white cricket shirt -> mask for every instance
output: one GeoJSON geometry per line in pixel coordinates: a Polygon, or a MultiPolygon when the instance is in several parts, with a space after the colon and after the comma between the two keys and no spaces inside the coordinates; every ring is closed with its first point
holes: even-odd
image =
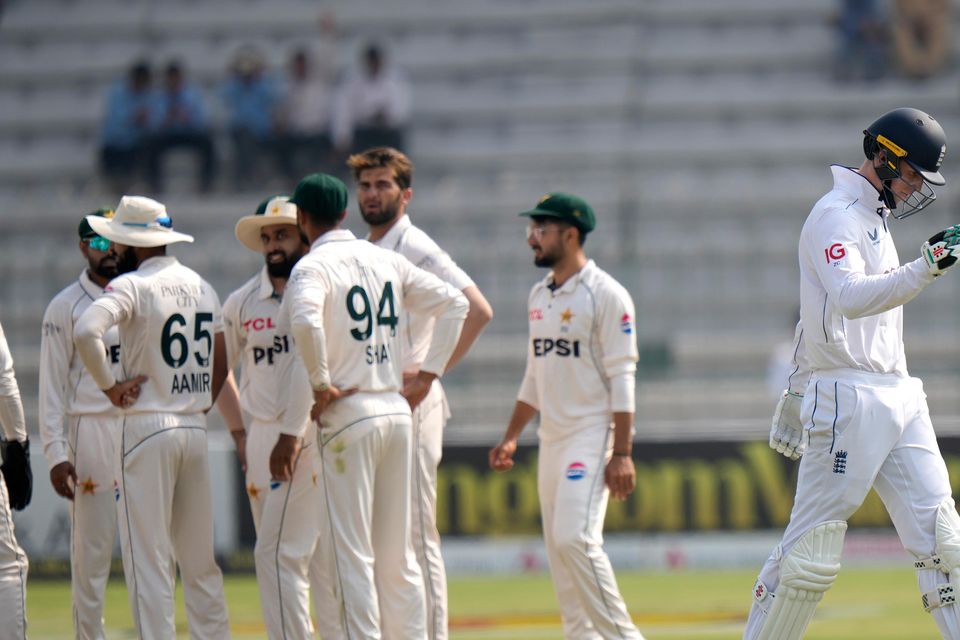
{"type": "Polygon", "coordinates": [[[260,422],[280,423],[290,404],[290,390],[292,377],[303,377],[303,382],[297,387],[309,393],[305,370],[297,357],[290,331],[279,331],[280,296],[276,296],[265,266],[260,272],[228,297],[223,306],[224,333],[230,369],[241,366],[239,390],[242,409],[260,422]]]}
{"type": "MultiPolygon", "coordinates": [[[[85,268],[76,281],[57,294],[48,305],[43,317],[40,356],[39,389],[39,427],[45,455],[51,468],[68,460],[68,444],[66,430],[66,416],[87,415],[117,415],[121,413],[98,387],[84,366],[74,346],[74,327],[80,316],[102,293],[102,288],[91,280],[85,268]]],[[[123,378],[120,362],[119,331],[112,326],[103,336],[107,358],[114,376],[119,379],[123,378]]]]}
{"type": "MultiPolygon", "coordinates": [[[[405,257],[416,266],[429,272],[461,291],[475,284],[473,280],[424,231],[412,224],[408,215],[403,215],[375,245],[394,251],[405,257]]],[[[401,336],[405,351],[402,362],[404,371],[417,371],[424,359],[429,348],[432,336],[434,321],[432,316],[406,310],[401,326],[401,336]]]]}
{"type": "MultiPolygon", "coordinates": [[[[813,371],[846,368],[908,376],[902,338],[902,306],[934,280],[922,257],[901,266],[887,223],[890,212],[880,199],[880,193],[867,179],[851,168],[833,165],[834,188],[815,204],[801,231],[799,247],[801,306],[797,362],[813,371]]],[[[790,379],[797,378],[804,384],[805,371],[799,371],[790,379]]]]}
{"type": "Polygon", "coordinates": [[[327,232],[314,242],[309,253],[298,261],[288,281],[284,296],[281,328],[289,321],[313,387],[332,385],[341,389],[355,388],[366,393],[399,392],[402,388],[402,319],[407,308],[436,318],[432,341],[420,370],[441,375],[457,342],[469,305],[463,293],[433,275],[417,268],[403,256],[358,239],[348,230],[337,229],[327,232]]]}
{"type": "MultiPolygon", "coordinates": [[[[222,331],[221,307],[216,293],[209,283],[171,256],[156,256],[143,261],[137,270],[117,277],[105,288],[102,296],[93,302],[76,324],[76,341],[99,339],[112,324],[119,325],[119,337],[122,345],[121,364],[126,379],[142,374],[147,376],[138,401],[125,413],[149,413],[200,414],[211,407],[212,361],[215,334],[222,331]],[[110,317],[107,322],[97,320],[102,317],[110,317]]],[[[91,368],[91,374],[98,379],[98,373],[91,368]]]]}
{"type": "Polygon", "coordinates": [[[582,269],[557,288],[552,290],[553,273],[534,285],[528,298],[529,338],[526,370],[518,395],[519,400],[537,409],[540,414],[539,438],[543,441],[559,440],[591,427],[612,428],[612,412],[635,412],[634,392],[637,357],[635,310],[631,296],[619,283],[590,260],[582,269]]]}
{"type": "Polygon", "coordinates": [[[0,325],[0,428],[2,428],[4,439],[8,441],[23,441],[27,439],[27,434],[21,398],[18,384],[15,376],[13,359],[1,325],[0,325]]]}

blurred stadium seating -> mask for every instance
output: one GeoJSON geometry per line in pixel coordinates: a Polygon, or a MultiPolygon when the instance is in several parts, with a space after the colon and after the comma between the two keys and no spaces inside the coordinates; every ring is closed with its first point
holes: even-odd
{"type": "MultiPolygon", "coordinates": [[[[515,214],[548,190],[573,190],[593,203],[601,220],[587,251],[629,288],[638,304],[638,330],[644,358],[640,387],[638,429],[641,437],[765,436],[772,403],[763,380],[770,350],[792,335],[791,318],[797,303],[796,239],[811,203],[830,185],[828,163],[859,163],[861,128],[886,109],[909,104],[930,111],[942,121],[950,140],[960,140],[959,78],[953,71],[924,83],[908,83],[892,77],[871,85],[837,85],[830,79],[833,60],[832,1],[740,0],[470,0],[336,0],[322,5],[337,16],[342,68],[352,63],[359,45],[369,38],[382,39],[415,86],[411,155],[417,167],[412,214],[472,275],[493,303],[497,317],[448,386],[455,416],[448,433],[453,440],[490,443],[501,432],[523,368],[526,292],[537,277],[515,214]]],[[[78,215],[117,198],[97,181],[95,153],[103,96],[110,83],[139,56],[161,63],[176,55],[205,89],[210,107],[230,55],[241,43],[258,42],[278,66],[293,47],[316,36],[321,6],[308,0],[123,1],[119,0],[17,0],[7,3],[0,25],[0,316],[9,335],[30,414],[34,415],[40,316],[49,298],[81,269],[73,232],[78,215]]],[[[233,222],[278,186],[271,182],[244,194],[221,190],[203,198],[188,194],[186,174],[173,172],[167,203],[178,227],[197,236],[197,244],[175,252],[212,281],[224,297],[259,265],[232,237],[233,222]]],[[[906,310],[908,352],[914,370],[926,378],[932,411],[942,430],[959,428],[957,311],[960,280],[952,273],[906,310]]],[[[895,223],[902,260],[912,259],[923,239],[956,219],[957,191],[950,183],[933,209],[904,224],[895,223]]],[[[948,153],[945,174],[955,182],[956,155],[948,153]]]]}

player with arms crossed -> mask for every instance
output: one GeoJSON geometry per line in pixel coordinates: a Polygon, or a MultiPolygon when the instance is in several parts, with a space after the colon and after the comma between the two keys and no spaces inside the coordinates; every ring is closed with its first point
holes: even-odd
{"type": "Polygon", "coordinates": [[[0,467],[4,480],[0,487],[0,640],[26,640],[26,583],[29,564],[26,555],[16,540],[11,509],[22,510],[29,504],[32,496],[32,474],[29,457],[29,445],[20,393],[13,366],[13,360],[3,330],[0,325],[0,427],[2,434],[0,441],[0,455],[3,461],[0,467]]]}
{"type": "Polygon", "coordinates": [[[315,403],[312,412],[320,427],[323,504],[329,518],[337,578],[337,591],[341,594],[345,633],[348,638],[426,639],[423,583],[410,538],[412,438],[411,409],[421,402],[445,368],[456,345],[469,306],[464,295],[435,276],[417,268],[400,255],[355,238],[351,232],[340,228],[347,204],[346,186],[331,175],[313,174],[302,180],[290,200],[298,207],[298,223],[311,242],[311,251],[294,267],[283,303],[297,346],[307,369],[315,403]],[[401,321],[407,309],[435,318],[433,338],[418,375],[404,387],[402,377],[401,321]]]}
{"type": "MultiPolygon", "coordinates": [[[[402,153],[390,147],[376,147],[352,156],[347,161],[357,185],[360,213],[370,229],[368,240],[381,247],[398,252],[417,266],[437,276],[463,292],[470,305],[460,338],[447,366],[448,370],[465,355],[494,314],[490,305],[472,280],[424,231],[413,225],[405,210],[412,197],[412,162],[402,153]]],[[[437,472],[442,453],[442,434],[449,412],[442,385],[436,380],[426,398],[412,411],[414,450],[412,498],[412,540],[424,579],[427,614],[427,635],[430,640],[445,640],[448,636],[448,622],[446,577],[436,520],[437,472]]],[[[433,318],[408,311],[401,320],[399,327],[405,349],[402,366],[405,380],[415,377],[430,345],[433,318]]]]}
{"type": "Polygon", "coordinates": [[[902,338],[902,307],[956,262],[960,249],[960,225],[938,233],[921,247],[921,257],[901,266],[888,226],[889,217],[904,218],[924,208],[936,198],[931,185],[946,184],[939,170],[947,147],[943,130],[936,120],[918,109],[902,108],[884,114],[864,131],[865,159],[858,168],[833,165],[834,187],[815,204],[801,231],[799,245],[801,314],[796,333],[795,367],[774,417],[769,444],[791,459],[802,455],[791,517],[781,541],[762,568],[754,588],[754,601],[743,636],[747,639],[790,640],[801,638],[824,592],[831,587],[839,571],[847,519],[857,510],[872,487],[880,496],[906,549],[913,555],[924,606],[932,614],[944,639],[960,640],[960,519],[955,508],[946,467],[935,437],[921,381],[908,375],[902,338]]]}
{"type": "Polygon", "coordinates": [[[632,622],[618,589],[610,562],[602,547],[602,530],[609,495],[622,501],[635,489],[635,471],[631,457],[635,400],[635,374],[638,357],[634,328],[635,307],[628,291],[584,255],[583,242],[595,225],[594,211],[583,199],[563,192],[545,195],[534,209],[519,214],[532,218],[526,234],[536,266],[552,268],[546,278],[533,286],[528,301],[530,337],[526,369],[515,407],[502,442],[489,451],[489,465],[497,472],[511,469],[519,435],[534,416],[540,412],[538,489],[547,555],[562,617],[565,638],[643,638],[632,622]]]}
{"type": "MultiPolygon", "coordinates": [[[[88,263],[79,278],[56,295],[49,304],[43,318],[41,345],[39,403],[40,430],[53,488],[58,495],[71,501],[71,586],[75,634],[78,639],[99,639],[104,637],[103,618],[104,594],[110,571],[117,521],[115,490],[114,458],[121,431],[121,410],[110,402],[86,371],[74,345],[74,328],[80,316],[102,293],[108,282],[117,275],[116,258],[108,253],[109,242],[95,233],[84,218],[79,225],[80,251],[88,263]]],[[[117,328],[111,328],[103,337],[113,375],[120,376],[120,345],[117,328]]],[[[114,214],[111,209],[101,209],[89,215],[111,218],[114,214]]]]}
{"type": "Polygon", "coordinates": [[[119,517],[124,569],[135,626],[140,638],[166,640],[175,637],[174,590],[177,564],[182,579],[191,638],[221,640],[230,637],[221,573],[214,559],[212,511],[207,458],[206,414],[228,374],[219,300],[212,286],[165,251],[168,244],[193,241],[192,237],[175,231],[163,205],[146,197],[123,196],[112,220],[89,215],[86,220],[97,234],[109,240],[120,273],[80,317],[75,328],[75,344],[90,375],[115,406],[124,407],[122,434],[118,449],[119,517]],[[114,324],[119,328],[122,370],[129,379],[117,380],[109,367],[103,337],[114,324]]]}
{"type": "MultiPolygon", "coordinates": [[[[342,636],[330,569],[318,549],[318,535],[326,535],[328,528],[319,523],[318,475],[315,471],[318,454],[315,429],[310,428],[310,391],[304,368],[296,358],[291,336],[278,330],[278,315],[285,287],[293,266],[310,248],[297,226],[297,211],[286,196],[274,196],[261,202],[254,214],[239,219],[234,232],[243,246],[264,256],[265,265],[260,272],[228,297],[223,306],[226,350],[231,370],[240,362],[241,370],[240,406],[251,418],[248,439],[236,441],[246,465],[247,490],[257,535],[255,559],[265,626],[270,639],[313,638],[308,591],[312,593],[322,640],[336,640],[342,636]],[[285,422],[300,426],[292,433],[300,439],[291,482],[271,482],[270,457],[285,422]]],[[[217,405],[235,435],[245,432],[240,410],[225,410],[225,402],[236,397],[225,386],[217,405]]]]}

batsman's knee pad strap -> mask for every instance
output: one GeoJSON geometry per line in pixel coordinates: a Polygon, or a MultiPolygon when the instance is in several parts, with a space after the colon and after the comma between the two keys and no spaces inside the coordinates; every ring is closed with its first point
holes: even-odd
{"type": "Polygon", "coordinates": [[[832,586],[839,572],[844,538],[847,526],[845,521],[828,521],[815,526],[802,535],[795,545],[781,560],[780,583],[775,593],[766,620],[759,636],[759,640],[799,640],[807,627],[824,592],[832,586]]]}
{"type": "Polygon", "coordinates": [[[957,513],[952,498],[939,504],[935,526],[935,551],[934,555],[914,561],[913,565],[916,570],[930,569],[939,571],[948,574],[960,567],[960,517],[957,513]]]}
{"type": "Polygon", "coordinates": [[[936,546],[934,555],[913,562],[916,570],[936,570],[948,575],[948,581],[931,590],[922,593],[922,602],[924,609],[928,612],[943,606],[956,604],[960,593],[960,531],[960,519],[952,499],[946,499],[938,507],[935,529],[936,546]]]}

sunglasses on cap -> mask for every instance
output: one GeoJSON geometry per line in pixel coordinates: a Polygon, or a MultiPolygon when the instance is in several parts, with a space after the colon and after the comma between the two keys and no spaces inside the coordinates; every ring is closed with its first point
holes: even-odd
{"type": "Polygon", "coordinates": [[[107,239],[100,236],[94,236],[86,240],[89,247],[98,251],[105,252],[109,249],[110,245],[110,241],[107,239]]]}

